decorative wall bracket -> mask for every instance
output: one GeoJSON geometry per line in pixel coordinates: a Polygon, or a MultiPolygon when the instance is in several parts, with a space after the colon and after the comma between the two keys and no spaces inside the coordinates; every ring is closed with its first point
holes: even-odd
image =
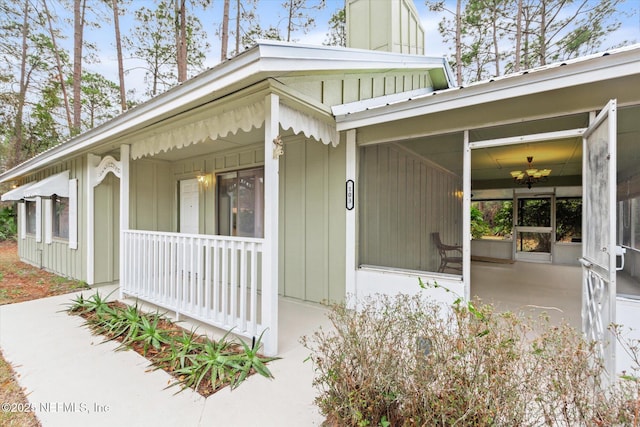
{"type": "Polygon", "coordinates": [[[108,155],[101,159],[100,163],[95,167],[94,172],[95,173],[94,177],[93,186],[99,185],[105,178],[109,172],[112,172],[116,177],[121,178],[122,171],[122,167],[121,162],[116,160],[113,156],[108,155]]]}

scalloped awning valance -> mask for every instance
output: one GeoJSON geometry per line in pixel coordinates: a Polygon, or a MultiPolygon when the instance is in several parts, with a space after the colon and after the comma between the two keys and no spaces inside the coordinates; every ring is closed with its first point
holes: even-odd
{"type": "MultiPolygon", "coordinates": [[[[265,120],[265,112],[264,103],[257,102],[218,113],[214,113],[203,119],[157,132],[134,143],[131,148],[131,158],[135,159],[164,152],[172,149],[181,148],[208,140],[212,140],[242,131],[247,132],[254,128],[258,128],[262,126],[265,120]]],[[[337,147],[339,140],[339,134],[334,123],[326,122],[281,103],[280,105],[279,120],[281,127],[285,130],[291,129],[295,134],[302,133],[308,137],[313,138],[325,144],[331,144],[337,147]]]]}

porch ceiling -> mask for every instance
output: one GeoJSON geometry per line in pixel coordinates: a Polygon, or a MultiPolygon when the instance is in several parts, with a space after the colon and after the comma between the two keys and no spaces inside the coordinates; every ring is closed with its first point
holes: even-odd
{"type": "MultiPolygon", "coordinates": [[[[512,187],[509,171],[522,170],[527,166],[527,156],[533,156],[533,167],[553,169],[547,185],[579,185],[582,172],[582,138],[571,138],[567,139],[485,148],[473,150],[471,164],[474,187],[487,188],[512,187]]],[[[462,154],[463,148],[463,133],[459,131],[449,134],[410,139],[399,144],[419,155],[436,163],[459,176],[463,174],[462,154]]],[[[589,119],[587,113],[566,116],[470,130],[470,141],[477,141],[587,127],[589,119]]],[[[618,172],[625,175],[637,173],[640,162],[640,105],[618,108],[617,165],[618,172]]]]}

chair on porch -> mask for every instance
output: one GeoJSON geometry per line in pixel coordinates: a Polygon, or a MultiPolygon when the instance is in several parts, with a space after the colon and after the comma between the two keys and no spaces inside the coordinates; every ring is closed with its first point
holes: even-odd
{"type": "Polygon", "coordinates": [[[462,246],[449,245],[442,243],[439,232],[431,233],[433,241],[437,248],[440,256],[440,264],[437,272],[444,272],[446,268],[449,268],[461,271],[462,269],[462,246]],[[453,266],[449,266],[449,264],[453,264],[453,266]]]}

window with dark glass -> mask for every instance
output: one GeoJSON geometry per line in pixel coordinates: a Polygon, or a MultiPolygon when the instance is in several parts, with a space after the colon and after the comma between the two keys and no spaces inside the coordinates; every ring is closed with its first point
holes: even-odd
{"type": "Polygon", "coordinates": [[[518,226],[535,227],[551,227],[551,198],[519,198],[517,202],[518,212],[518,226]]]}
{"type": "Polygon", "coordinates": [[[218,234],[230,236],[249,237],[264,237],[264,172],[263,168],[252,169],[228,172],[217,175],[218,201],[217,205],[218,217],[218,234]]]}
{"type": "Polygon", "coordinates": [[[556,199],[556,241],[568,243],[569,242],[581,242],[582,212],[582,198],[562,198],[560,199],[556,199]]]}
{"type": "Polygon", "coordinates": [[[26,223],[26,233],[36,235],[36,201],[25,201],[26,223]]]}
{"type": "Polygon", "coordinates": [[[53,237],[64,239],[68,239],[69,233],[69,199],[65,197],[52,196],[52,231],[53,237]]]}

